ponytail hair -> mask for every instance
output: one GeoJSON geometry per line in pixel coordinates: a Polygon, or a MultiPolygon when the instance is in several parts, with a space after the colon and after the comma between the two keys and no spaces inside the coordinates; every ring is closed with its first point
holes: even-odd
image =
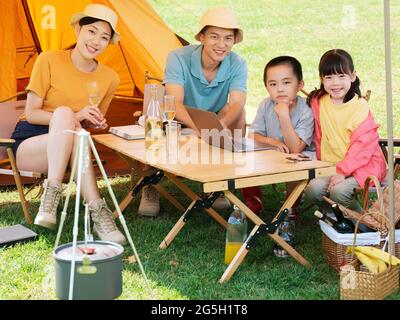
{"type": "MultiPolygon", "coordinates": [[[[327,93],[323,85],[322,78],[325,76],[335,74],[344,74],[351,75],[354,71],[354,66],[353,61],[349,53],[342,49],[333,49],[324,53],[320,60],[319,67],[319,74],[321,81],[320,88],[315,90],[310,93],[307,99],[307,103],[310,105],[312,99],[315,98],[319,99],[320,98],[327,93]]],[[[360,83],[360,79],[356,75],[356,79],[352,82],[349,90],[345,96],[343,102],[345,103],[349,101],[356,95],[361,98],[360,83]]]]}

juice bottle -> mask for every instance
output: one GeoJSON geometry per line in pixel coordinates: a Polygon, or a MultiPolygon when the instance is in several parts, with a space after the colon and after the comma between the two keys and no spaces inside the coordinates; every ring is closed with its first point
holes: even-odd
{"type": "Polygon", "coordinates": [[[243,212],[241,212],[237,206],[233,206],[234,210],[231,214],[228,220],[228,224],[226,234],[225,259],[225,264],[229,264],[237,253],[238,251],[245,241],[247,237],[247,221],[246,217],[243,212]]]}

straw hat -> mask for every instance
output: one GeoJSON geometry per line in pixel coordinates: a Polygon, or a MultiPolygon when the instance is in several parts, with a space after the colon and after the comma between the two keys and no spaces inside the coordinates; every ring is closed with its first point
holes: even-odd
{"type": "Polygon", "coordinates": [[[115,12],[109,8],[103,5],[99,4],[90,4],[85,7],[84,12],[79,12],[74,14],[71,19],[71,25],[73,26],[80,21],[83,17],[90,17],[98,19],[105,21],[109,23],[114,32],[113,36],[110,40],[111,43],[117,43],[120,38],[120,34],[116,31],[116,26],[118,18],[115,12]]]}
{"type": "Polygon", "coordinates": [[[212,26],[229,29],[236,29],[235,42],[233,43],[238,43],[242,41],[243,37],[243,32],[240,28],[237,22],[236,16],[233,10],[229,8],[211,8],[203,15],[200,21],[200,27],[199,31],[195,36],[196,40],[200,41],[199,35],[203,29],[207,26],[212,26]]]}

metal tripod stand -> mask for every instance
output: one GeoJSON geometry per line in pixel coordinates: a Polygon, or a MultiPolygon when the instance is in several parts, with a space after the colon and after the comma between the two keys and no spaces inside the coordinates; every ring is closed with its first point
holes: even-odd
{"type": "MultiPolygon", "coordinates": [[[[65,201],[61,215],[61,219],[55,243],[55,248],[57,248],[60,240],[61,234],[67,213],[67,209],[72,190],[72,185],[77,169],[76,194],[73,233],[72,256],[70,275],[69,294],[69,300],[73,300],[73,292],[75,271],[77,242],[80,201],[82,177],[85,174],[89,164],[90,158],[89,146],[92,151],[103,178],[105,181],[110,195],[122,226],[128,241],[132,249],[152,299],[154,299],[153,293],[148,282],[145,272],[126,224],[125,218],[122,213],[113,191],[111,185],[89,132],[83,129],[79,132],[68,130],[64,132],[75,134],[80,138],[74,158],[65,201]]],[[[87,221],[85,216],[85,223],[87,221]]]]}

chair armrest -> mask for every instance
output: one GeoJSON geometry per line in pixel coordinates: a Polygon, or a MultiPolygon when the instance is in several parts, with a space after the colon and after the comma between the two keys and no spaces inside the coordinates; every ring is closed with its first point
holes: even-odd
{"type": "MultiPolygon", "coordinates": [[[[381,146],[385,146],[385,148],[388,144],[388,140],[389,139],[380,137],[379,139],[379,143],[381,146]]],[[[400,145],[400,138],[393,138],[393,143],[394,147],[399,147],[400,145]]]]}
{"type": "Polygon", "coordinates": [[[15,142],[15,140],[13,139],[0,139],[0,146],[3,147],[12,147],[12,146],[15,142]]]}

